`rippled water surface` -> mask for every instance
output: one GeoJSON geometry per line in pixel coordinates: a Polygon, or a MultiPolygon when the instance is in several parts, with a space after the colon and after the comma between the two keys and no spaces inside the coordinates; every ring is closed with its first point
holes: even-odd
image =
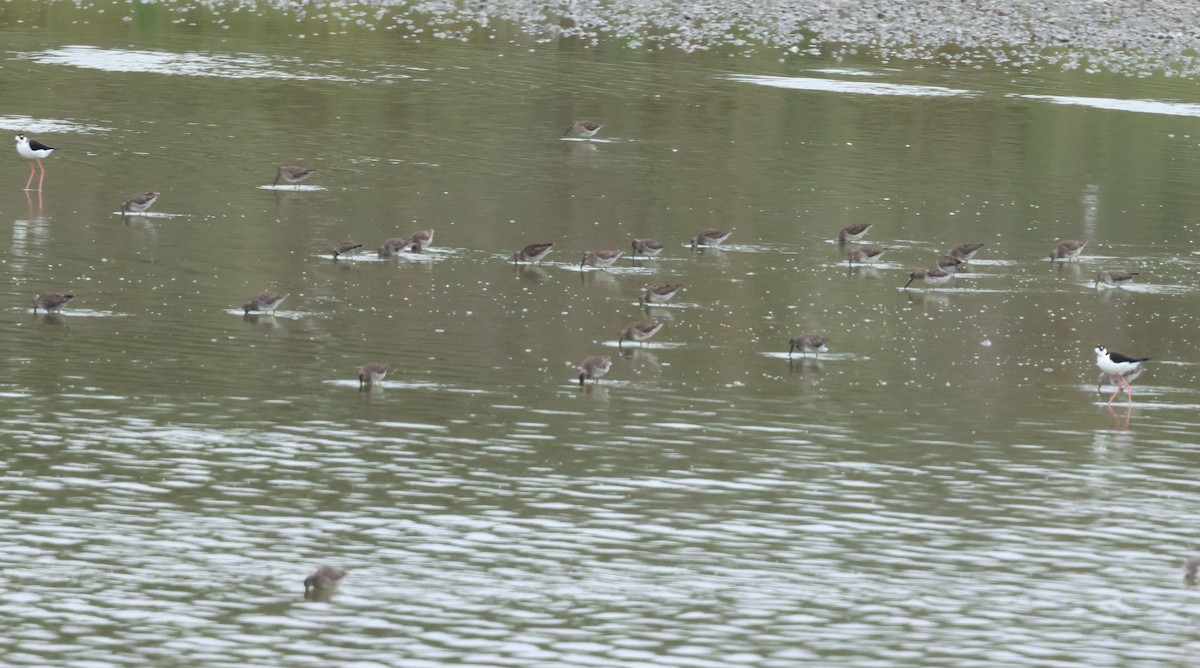
{"type": "Polygon", "coordinates": [[[0,446],[3,666],[404,666],[1189,665],[1200,648],[1191,624],[1200,594],[1182,580],[1181,560],[1197,549],[1200,279],[1200,143],[1191,81],[804,59],[776,60],[505,39],[415,40],[365,28],[334,35],[270,11],[215,19],[161,5],[102,9],[16,1],[0,13],[0,129],[52,145],[43,193],[22,191],[29,165],[9,147],[0,167],[0,220],[9,228],[0,258],[0,446]],[[1153,359],[1134,383],[1133,404],[1096,385],[1095,345],[1153,359]],[[911,272],[963,241],[987,244],[947,287],[905,286],[911,272]],[[836,232],[852,222],[875,223],[864,242],[892,249],[879,264],[849,265],[836,232]],[[662,256],[580,269],[585,250],[626,250],[642,236],[664,241],[662,256]],[[322,563],[350,571],[336,593],[304,596],[302,580],[322,563]],[[437,230],[432,248],[379,259],[375,247],[423,228],[437,230]],[[829,353],[788,355],[789,338],[808,331],[829,336],[829,353]],[[77,295],[61,314],[33,313],[32,296],[52,289],[77,295]],[[241,306],[264,289],[289,295],[276,314],[245,314],[241,306]],[[594,353],[613,357],[609,375],[580,387],[578,363],[594,353]],[[670,304],[641,308],[638,296],[657,282],[684,285],[670,304]],[[121,202],[146,189],[162,193],[149,215],[120,216],[121,202]],[[271,187],[279,164],[316,167],[302,187],[271,187]],[[648,318],[665,326],[645,344],[618,341],[624,326],[648,318]],[[579,118],[606,124],[594,141],[563,141],[562,130],[579,118]],[[391,364],[385,381],[360,392],[356,368],[372,360],[391,364]],[[720,249],[691,249],[686,242],[706,227],[734,231],[720,249]],[[1056,241],[1090,240],[1079,262],[1050,262],[1056,241]],[[543,263],[512,263],[512,253],[533,242],[557,244],[543,263]],[[1094,287],[1097,270],[1138,271],[1131,286],[1094,287]],[[331,248],[346,238],[365,247],[334,261],[331,248]]]}

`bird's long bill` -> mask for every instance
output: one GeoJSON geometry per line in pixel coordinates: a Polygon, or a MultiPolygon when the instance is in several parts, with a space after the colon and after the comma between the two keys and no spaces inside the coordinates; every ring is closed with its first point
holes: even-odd
{"type": "Polygon", "coordinates": [[[915,276],[910,275],[910,280],[906,284],[904,287],[905,290],[907,290],[910,284],[915,280],[915,276]]]}

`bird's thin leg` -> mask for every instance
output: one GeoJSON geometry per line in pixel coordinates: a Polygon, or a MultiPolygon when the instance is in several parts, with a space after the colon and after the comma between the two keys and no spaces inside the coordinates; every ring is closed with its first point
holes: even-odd
{"type": "Polygon", "coordinates": [[[39,186],[38,191],[41,192],[44,181],[45,172],[44,167],[41,162],[39,157],[37,161],[38,166],[40,170],[39,186]]]}
{"type": "Polygon", "coordinates": [[[30,185],[34,176],[35,168],[33,163],[30,163],[31,172],[30,173],[29,178],[26,185],[24,189],[26,191],[30,190],[30,185]]]}
{"type": "Polygon", "coordinates": [[[1119,395],[1123,388],[1121,387],[1119,381],[1117,389],[1110,398],[1107,403],[1110,405],[1113,400],[1119,395]]]}

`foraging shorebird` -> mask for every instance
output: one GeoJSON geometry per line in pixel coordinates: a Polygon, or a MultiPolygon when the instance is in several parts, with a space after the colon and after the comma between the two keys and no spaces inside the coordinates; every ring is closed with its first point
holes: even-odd
{"type": "Polygon", "coordinates": [[[700,232],[690,240],[690,245],[694,248],[698,246],[718,246],[729,237],[732,233],[715,229],[705,229],[700,232]]]}
{"type": "MultiPolygon", "coordinates": [[[[30,140],[23,134],[18,134],[15,138],[17,150],[20,156],[31,160],[35,160],[41,171],[38,190],[42,192],[45,171],[40,159],[48,157],[56,149],[34,140],[30,140]]],[[[34,173],[34,164],[30,163],[30,175],[24,190],[29,191],[34,173]]]]}
{"type": "Polygon", "coordinates": [[[1117,385],[1117,390],[1108,401],[1108,405],[1124,390],[1127,394],[1130,404],[1132,404],[1132,392],[1128,377],[1139,369],[1140,365],[1151,358],[1135,358],[1126,356],[1119,353],[1108,351],[1102,344],[1095,348],[1097,366],[1102,372],[1114,377],[1117,385]]]}
{"type": "Polygon", "coordinates": [[[248,314],[254,311],[273,313],[286,298],[287,294],[281,295],[276,293],[264,292],[258,295],[243,306],[245,314],[248,314]]]}
{"type": "Polygon", "coordinates": [[[327,566],[323,566],[304,580],[305,591],[307,592],[311,589],[330,589],[336,587],[345,576],[346,571],[327,566]]]}
{"type": "Polygon", "coordinates": [[[937,268],[944,270],[948,270],[952,268],[956,271],[960,270],[963,263],[963,260],[950,254],[940,257],[936,264],[937,268]]]}
{"type": "Polygon", "coordinates": [[[603,250],[597,251],[588,251],[584,253],[580,266],[581,271],[585,265],[587,265],[598,268],[605,268],[612,265],[623,255],[623,251],[603,250]]]}
{"type": "Polygon", "coordinates": [[[632,240],[631,244],[635,258],[639,254],[649,257],[653,257],[659,255],[662,251],[664,247],[662,243],[654,239],[646,238],[641,239],[636,239],[632,240]]]}
{"type": "Polygon", "coordinates": [[[856,262],[863,264],[872,264],[881,258],[890,249],[871,246],[863,246],[852,249],[847,255],[849,264],[856,262]]]}
{"type": "Polygon", "coordinates": [[[582,387],[586,380],[590,379],[596,382],[610,370],[612,362],[611,357],[606,355],[594,355],[587,358],[580,364],[579,383],[582,387]]]}
{"type": "Polygon", "coordinates": [[[515,254],[514,259],[515,262],[536,262],[540,261],[548,254],[555,244],[553,243],[540,243],[527,245],[515,254]]]}
{"type": "Polygon", "coordinates": [[[389,366],[387,363],[371,362],[358,368],[358,377],[360,384],[360,391],[365,386],[374,384],[381,381],[386,377],[389,366]]]}
{"type": "Polygon", "coordinates": [[[1089,241],[1065,240],[1061,240],[1056,246],[1049,256],[1052,261],[1077,259],[1080,254],[1089,241]]]}
{"type": "Polygon", "coordinates": [[[597,134],[598,131],[603,128],[602,124],[591,121],[575,121],[569,127],[563,136],[570,136],[582,138],[590,138],[597,134]]]}
{"type": "Polygon", "coordinates": [[[408,243],[412,252],[420,252],[427,248],[432,246],[435,230],[431,229],[428,230],[420,230],[409,236],[408,243]]]}
{"type": "Polygon", "coordinates": [[[33,301],[34,314],[40,308],[49,313],[57,312],[76,296],[72,293],[47,292],[36,295],[33,301]]]}
{"type": "Polygon", "coordinates": [[[926,284],[934,287],[945,284],[953,278],[954,275],[936,267],[923,267],[916,270],[910,274],[910,279],[903,288],[907,290],[910,284],[915,280],[920,279],[926,284]]]}
{"type": "Polygon", "coordinates": [[[984,245],[983,243],[964,243],[952,248],[949,254],[950,255],[963,261],[968,261],[973,258],[984,245]]]}
{"type": "Polygon", "coordinates": [[[311,176],[316,171],[315,169],[296,166],[279,166],[276,178],[272,185],[277,185],[281,179],[290,184],[298,184],[311,176]]]}
{"type": "Polygon", "coordinates": [[[1108,286],[1112,286],[1117,287],[1133,280],[1140,273],[1117,270],[1101,270],[1097,275],[1095,282],[1095,287],[1098,287],[1102,283],[1108,286]]]}
{"type": "Polygon", "coordinates": [[[874,225],[870,223],[861,223],[848,226],[842,229],[838,235],[838,243],[843,244],[849,242],[855,242],[861,240],[874,225]]]}
{"type": "Polygon", "coordinates": [[[379,248],[377,252],[380,257],[387,257],[395,255],[409,246],[410,242],[409,238],[396,237],[385,240],[379,248]]]}
{"type": "Polygon", "coordinates": [[[650,304],[660,304],[665,303],[672,299],[681,287],[681,284],[660,284],[648,287],[642,294],[639,299],[639,303],[644,306],[650,304]]]}
{"type": "Polygon", "coordinates": [[[820,353],[827,352],[827,347],[828,337],[811,334],[806,334],[790,339],[789,359],[796,350],[800,350],[803,356],[811,352],[816,354],[818,358],[820,353]]]}
{"type": "Polygon", "coordinates": [[[643,343],[657,333],[663,326],[662,322],[648,320],[635,322],[629,325],[620,333],[618,341],[619,348],[623,347],[623,342],[627,340],[636,342],[643,343]]]}
{"type": "Polygon", "coordinates": [[[336,260],[339,256],[351,253],[357,249],[362,248],[363,244],[356,243],[350,240],[346,240],[337,244],[332,252],[332,257],[336,260]]]}
{"type": "Polygon", "coordinates": [[[140,192],[134,194],[121,205],[121,210],[123,217],[131,212],[138,213],[144,212],[150,208],[158,198],[160,193],[156,192],[140,192]]]}

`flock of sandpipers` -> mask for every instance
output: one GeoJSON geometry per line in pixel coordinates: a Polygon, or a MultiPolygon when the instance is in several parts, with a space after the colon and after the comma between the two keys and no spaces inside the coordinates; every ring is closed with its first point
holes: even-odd
{"type": "MultiPolygon", "coordinates": [[[[957,272],[983,248],[983,243],[964,243],[953,248],[933,265],[921,267],[910,273],[905,289],[917,280],[933,288],[949,283],[957,272]]],[[[1116,384],[1117,389],[1108,401],[1109,405],[1124,390],[1132,404],[1131,379],[1141,372],[1141,364],[1149,358],[1133,358],[1096,346],[1096,362],[1101,370],[1101,385],[1106,379],[1116,384]]],[[[872,228],[871,222],[846,226],[836,237],[850,264],[871,265],[891,249],[868,245],[858,245],[872,228]]],[[[433,244],[435,229],[417,231],[406,237],[388,238],[376,251],[381,258],[407,252],[422,252],[433,244]]],[[[42,190],[46,171],[41,161],[56,149],[21,135],[16,136],[17,151],[23,157],[34,161],[41,171],[37,191],[42,190]]],[[[612,366],[612,356],[599,354],[586,357],[579,366],[578,380],[582,387],[589,380],[594,383],[607,374],[612,366]]],[[[618,348],[626,342],[643,343],[660,331],[664,323],[654,320],[643,320],[629,324],[618,336],[618,348]]],[[[806,332],[789,340],[789,358],[798,351],[803,355],[827,353],[828,336],[806,332]]],[[[324,565],[305,580],[305,590],[331,590],[346,576],[344,571],[324,565]]],[[[646,288],[638,301],[644,306],[664,304],[673,298],[682,287],[677,284],[657,284],[646,288]]],[[[247,315],[253,312],[273,313],[289,295],[263,291],[242,307],[247,315]]],[[[625,254],[622,250],[591,250],[583,253],[579,267],[609,268],[625,254]]],[[[71,293],[43,292],[33,300],[34,311],[58,312],[76,296],[71,293]]],[[[120,206],[122,215],[145,213],[158,200],[159,192],[138,192],[120,206]]],[[[1088,241],[1061,240],[1049,254],[1052,261],[1077,261],[1088,241]]],[[[357,369],[360,390],[386,378],[389,364],[381,362],[370,362],[357,369]]],[[[514,254],[513,261],[520,263],[538,263],[553,249],[555,243],[537,243],[525,246],[514,254]]],[[[688,242],[692,249],[719,246],[732,234],[728,231],[706,228],[688,242]]],[[[283,181],[297,186],[317,170],[298,166],[280,166],[273,185],[283,181]]],[[[1096,285],[1119,286],[1132,280],[1139,273],[1120,270],[1102,270],[1096,276],[1096,285]]],[[[632,255],[653,257],[663,253],[664,244],[654,239],[638,238],[631,241],[632,255]]],[[[581,139],[592,138],[603,126],[593,121],[578,121],[570,125],[565,135],[581,139]]],[[[334,259],[353,253],[364,246],[353,241],[343,241],[331,251],[334,259]]],[[[1195,557],[1186,564],[1189,578],[1200,568],[1200,557],[1195,557]]],[[[36,168],[32,162],[25,190],[30,191],[36,168]]]]}

